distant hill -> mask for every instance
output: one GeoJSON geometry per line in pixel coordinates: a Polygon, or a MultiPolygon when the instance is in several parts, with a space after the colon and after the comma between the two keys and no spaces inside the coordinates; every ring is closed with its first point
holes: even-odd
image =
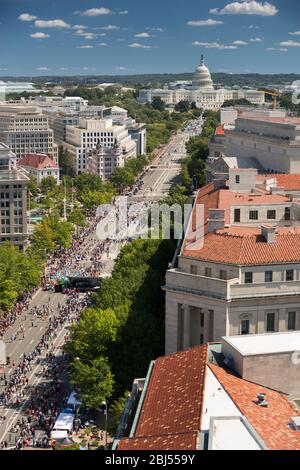
{"type": "MultiPolygon", "coordinates": [[[[146,86],[161,85],[170,81],[185,80],[192,80],[193,73],[172,74],[166,73],[164,74],[154,74],[134,75],[112,76],[108,75],[96,76],[53,76],[31,77],[0,77],[4,81],[30,81],[37,84],[43,84],[47,82],[69,86],[74,85],[83,85],[99,83],[121,83],[130,86],[146,86]]],[[[283,85],[290,84],[295,81],[300,79],[300,75],[294,74],[249,74],[236,74],[212,73],[212,77],[215,83],[222,84],[225,86],[253,86],[257,87],[269,85],[283,85]]]]}

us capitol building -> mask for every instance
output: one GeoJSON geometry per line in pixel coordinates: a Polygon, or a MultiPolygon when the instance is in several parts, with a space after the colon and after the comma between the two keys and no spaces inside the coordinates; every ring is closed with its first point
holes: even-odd
{"type": "Polygon", "coordinates": [[[160,97],[166,105],[172,106],[182,101],[194,102],[198,108],[210,110],[217,110],[222,106],[225,101],[229,100],[246,99],[252,103],[258,105],[263,105],[265,102],[265,93],[256,90],[244,89],[230,89],[224,88],[218,89],[214,87],[210,72],[204,62],[204,57],[202,54],[200,64],[196,69],[192,82],[179,82],[171,83],[160,89],[148,89],[140,90],[139,97],[140,104],[151,103],[154,97],[160,97]]]}

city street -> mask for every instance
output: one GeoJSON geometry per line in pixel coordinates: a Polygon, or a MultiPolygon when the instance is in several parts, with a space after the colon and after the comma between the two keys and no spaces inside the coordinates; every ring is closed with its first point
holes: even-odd
{"type": "MultiPolygon", "coordinates": [[[[7,347],[6,355],[10,357],[10,364],[3,368],[8,381],[25,354],[29,354],[36,348],[49,326],[49,316],[55,317],[68,300],[69,296],[39,289],[34,295],[29,305],[6,332],[3,338],[7,347]],[[34,307],[42,310],[44,306],[50,309],[50,313],[41,318],[30,313],[34,307]]],[[[115,260],[119,253],[121,248],[129,239],[128,235],[116,241],[102,241],[97,238],[95,221],[92,220],[80,245],[66,254],[67,262],[58,258],[55,264],[49,264],[45,272],[46,277],[58,278],[64,276],[86,276],[91,275],[92,270],[99,271],[101,276],[106,277],[110,275],[113,269],[115,260]]],[[[180,163],[186,156],[185,144],[196,131],[189,128],[174,136],[158,158],[156,164],[152,165],[143,179],[143,185],[136,195],[129,196],[129,203],[144,201],[146,208],[150,206],[152,201],[163,199],[167,194],[172,184],[176,183],[181,170],[180,163]]],[[[16,406],[15,399],[10,400],[5,406],[1,405],[0,410],[0,443],[7,442],[9,448],[15,446],[15,436],[12,432],[13,426],[25,416],[25,412],[33,390],[46,380],[43,371],[43,361],[46,357],[47,350],[43,349],[41,355],[33,362],[31,370],[27,375],[28,383],[25,387],[20,406],[16,406]]],[[[57,330],[57,335],[51,344],[51,351],[54,356],[61,356],[64,343],[71,323],[69,321],[57,330]]],[[[0,383],[0,395],[4,390],[4,382],[3,379],[0,383]]],[[[72,321],[76,321],[78,313],[71,314],[72,321]]]]}

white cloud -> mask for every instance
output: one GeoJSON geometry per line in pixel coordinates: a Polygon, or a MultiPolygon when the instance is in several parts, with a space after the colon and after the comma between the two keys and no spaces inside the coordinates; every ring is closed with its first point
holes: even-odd
{"type": "Polygon", "coordinates": [[[149,30],[159,32],[164,32],[164,29],[160,27],[147,27],[146,30],[149,30]]]}
{"type": "Polygon", "coordinates": [[[277,48],[271,47],[266,49],[269,51],[277,51],[282,52],[286,52],[289,50],[286,48],[277,48]]]}
{"type": "Polygon", "coordinates": [[[243,1],[238,1],[227,4],[223,9],[217,8],[211,9],[210,12],[212,14],[217,14],[221,15],[230,14],[241,14],[250,15],[271,16],[275,16],[279,11],[276,6],[268,2],[259,2],[255,0],[247,0],[243,1]]]}
{"type": "Polygon", "coordinates": [[[119,11],[118,14],[122,15],[126,15],[130,12],[127,10],[122,10],[124,11],[119,11]]]}
{"type": "Polygon", "coordinates": [[[47,67],[43,66],[44,67],[39,67],[35,70],[40,71],[47,71],[51,70],[47,67]]]}
{"type": "Polygon", "coordinates": [[[97,69],[94,67],[83,67],[83,70],[88,71],[93,71],[97,69]]]}
{"type": "Polygon", "coordinates": [[[204,42],[194,41],[192,45],[204,47],[208,49],[212,49],[231,50],[237,49],[239,48],[235,45],[226,45],[215,42],[204,42]]]}
{"type": "Polygon", "coordinates": [[[187,25],[190,26],[213,26],[223,24],[225,23],[222,21],[210,19],[206,19],[208,20],[192,20],[187,22],[187,25]]]}
{"type": "Polygon", "coordinates": [[[233,45],[240,46],[248,45],[248,42],[241,40],[235,40],[233,43],[233,45]]]}
{"type": "Polygon", "coordinates": [[[252,25],[251,26],[250,24],[249,29],[260,29],[260,26],[252,25]]]}
{"type": "Polygon", "coordinates": [[[135,37],[140,38],[149,38],[151,37],[149,33],[145,32],[141,32],[143,33],[139,33],[135,34],[135,37]]]}
{"type": "Polygon", "coordinates": [[[282,41],[280,44],[281,46],[286,47],[300,47],[300,41],[289,40],[287,41],[282,41]]]}
{"type": "Polygon", "coordinates": [[[92,49],[95,47],[92,45],[84,45],[80,46],[77,46],[77,49],[92,49]]]}
{"type": "Polygon", "coordinates": [[[67,71],[70,69],[67,67],[61,67],[60,70],[63,71],[67,71]]]}
{"type": "Polygon", "coordinates": [[[48,34],[46,34],[42,32],[37,32],[35,33],[30,35],[31,38],[38,39],[45,39],[50,37],[50,35],[48,34]]]}
{"type": "Polygon", "coordinates": [[[119,26],[113,25],[108,25],[106,26],[97,28],[100,29],[109,31],[114,30],[119,30],[120,28],[119,26]]]}
{"type": "Polygon", "coordinates": [[[297,32],[289,32],[290,35],[295,36],[300,36],[300,31],[295,31],[297,32]]]}
{"type": "Polygon", "coordinates": [[[132,43],[131,45],[130,43],[128,47],[133,48],[149,49],[153,48],[152,47],[152,46],[140,44],[141,43],[132,43]]]}
{"type": "Polygon", "coordinates": [[[73,29],[79,30],[77,29],[84,30],[82,29],[87,29],[87,27],[83,25],[75,25],[74,24],[73,29]]]}
{"type": "Polygon", "coordinates": [[[119,67],[115,67],[115,70],[118,71],[125,71],[128,69],[126,67],[120,66],[119,67]]]}
{"type": "Polygon", "coordinates": [[[78,29],[75,34],[78,36],[80,36],[87,40],[92,40],[96,38],[98,36],[94,33],[90,33],[85,31],[86,30],[78,29]]]}
{"type": "Polygon", "coordinates": [[[101,43],[99,43],[98,46],[105,47],[107,46],[107,43],[103,42],[101,43]]]}
{"type": "Polygon", "coordinates": [[[55,19],[53,20],[36,20],[35,22],[35,26],[41,28],[70,28],[70,25],[63,20],[61,19],[55,19]]]}
{"type": "Polygon", "coordinates": [[[20,20],[26,22],[28,22],[36,20],[39,17],[32,15],[31,15],[27,13],[25,13],[21,14],[18,18],[20,20]]]}
{"type": "Polygon", "coordinates": [[[112,13],[112,11],[110,9],[102,7],[103,8],[94,8],[88,9],[82,12],[81,15],[84,16],[93,17],[107,15],[112,13]]]}
{"type": "Polygon", "coordinates": [[[255,38],[251,38],[250,37],[249,42],[254,43],[258,43],[263,42],[263,38],[257,37],[255,38]]]}

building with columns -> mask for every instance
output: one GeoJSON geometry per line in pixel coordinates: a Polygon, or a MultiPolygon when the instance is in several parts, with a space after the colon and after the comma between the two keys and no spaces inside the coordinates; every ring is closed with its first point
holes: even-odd
{"type": "Polygon", "coordinates": [[[180,252],[171,268],[167,271],[164,289],[166,293],[166,354],[178,351],[210,341],[219,341],[223,335],[243,335],[300,330],[300,192],[299,175],[284,175],[268,176],[258,175],[256,169],[231,169],[228,180],[216,180],[201,189],[198,193],[193,210],[180,252]],[[197,218],[198,207],[203,207],[204,218],[197,218]]]}
{"type": "Polygon", "coordinates": [[[253,104],[257,105],[261,105],[265,104],[265,93],[257,90],[241,89],[215,88],[209,70],[205,64],[204,57],[202,54],[200,63],[195,72],[193,80],[191,84],[183,83],[177,87],[173,84],[167,85],[162,89],[148,89],[140,90],[139,99],[140,103],[151,103],[155,97],[159,97],[164,101],[166,105],[173,106],[177,104],[181,101],[187,101],[190,103],[195,103],[198,108],[215,111],[219,110],[225,101],[229,100],[246,99],[253,104]]]}

